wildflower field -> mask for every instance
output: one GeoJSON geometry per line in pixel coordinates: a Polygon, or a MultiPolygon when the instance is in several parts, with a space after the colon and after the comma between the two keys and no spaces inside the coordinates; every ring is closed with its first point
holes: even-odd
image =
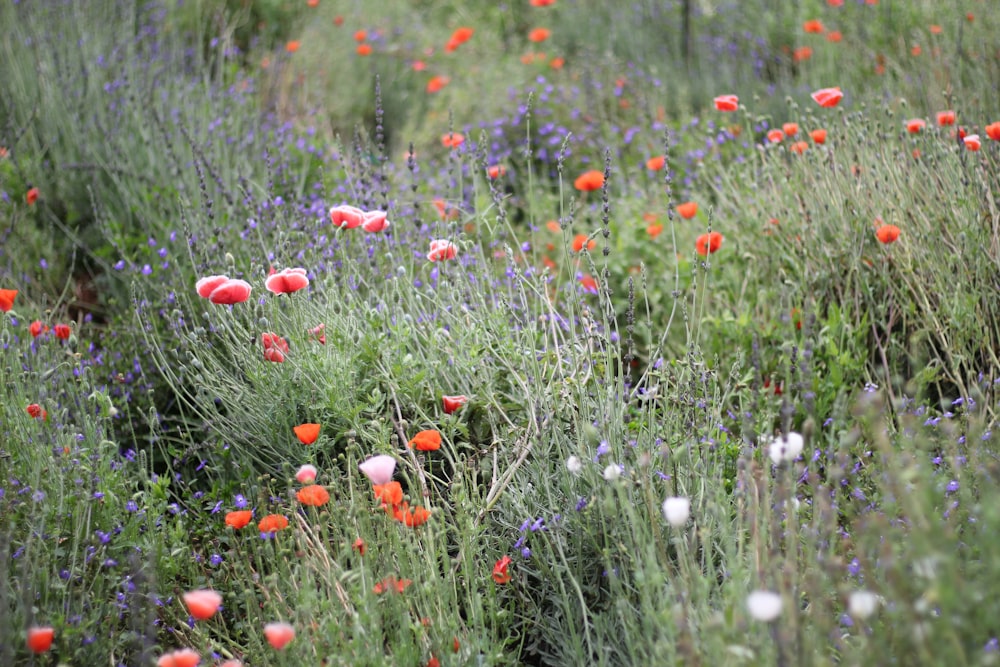
{"type": "Polygon", "coordinates": [[[455,3],[433,0],[9,0],[0,3],[0,594],[0,666],[675,665],[1000,665],[1000,239],[1000,7],[992,0],[515,0],[455,3]]]}

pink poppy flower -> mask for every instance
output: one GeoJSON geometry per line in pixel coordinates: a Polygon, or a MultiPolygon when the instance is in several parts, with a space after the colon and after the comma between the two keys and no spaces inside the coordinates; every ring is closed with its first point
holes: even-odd
{"type": "Polygon", "coordinates": [[[430,250],[427,256],[428,261],[441,261],[455,258],[457,254],[457,247],[449,241],[444,239],[438,239],[431,241],[430,250]]]}
{"type": "Polygon", "coordinates": [[[212,617],[218,610],[222,603],[222,596],[217,592],[212,590],[202,589],[188,592],[183,594],[183,600],[191,616],[198,620],[206,620],[212,617]]]}
{"type": "Polygon", "coordinates": [[[452,414],[455,412],[469,400],[467,396],[463,395],[455,395],[453,396],[446,395],[442,396],[443,408],[446,414],[452,414]]]}
{"type": "Polygon", "coordinates": [[[369,211],[364,214],[364,221],[361,226],[365,232],[374,233],[381,232],[388,228],[390,224],[387,220],[387,213],[384,211],[369,211]]]}
{"type": "Polygon", "coordinates": [[[396,459],[388,455],[377,455],[366,460],[358,465],[361,472],[367,476],[374,486],[378,486],[386,484],[391,481],[393,476],[396,465],[396,459]]]}
{"type": "Polygon", "coordinates": [[[208,297],[213,304],[232,305],[244,302],[249,298],[251,291],[251,286],[246,281],[235,279],[228,279],[213,290],[208,297]]]}
{"type": "Polygon", "coordinates": [[[217,275],[215,276],[210,276],[199,279],[196,284],[196,289],[199,295],[203,298],[209,298],[212,292],[218,287],[229,280],[228,276],[222,275],[217,275]]]}
{"type": "Polygon", "coordinates": [[[320,344],[325,345],[326,341],[325,332],[325,323],[322,323],[313,328],[309,329],[309,334],[317,340],[320,344]]]}
{"type": "Polygon", "coordinates": [[[351,229],[360,226],[364,223],[364,213],[361,209],[348,205],[339,205],[331,208],[329,213],[333,226],[340,228],[351,229]]]}
{"type": "Polygon", "coordinates": [[[288,268],[268,276],[264,283],[267,290],[275,294],[289,294],[305,288],[310,284],[304,268],[288,268]]]}
{"type": "Polygon", "coordinates": [[[264,634],[267,640],[274,649],[281,650],[295,638],[295,629],[290,624],[281,622],[273,622],[265,625],[264,630],[264,634]]]}
{"type": "Polygon", "coordinates": [[[303,484],[310,484],[314,482],[318,472],[314,466],[306,464],[300,467],[295,476],[297,481],[303,484]]]}
{"type": "Polygon", "coordinates": [[[717,110],[725,112],[732,112],[737,110],[739,103],[738,96],[730,94],[728,95],[722,95],[714,98],[714,104],[717,110]]]}
{"type": "Polygon", "coordinates": [[[822,107],[827,108],[836,107],[843,97],[843,92],[838,88],[825,88],[816,91],[811,94],[813,100],[822,107]]]}

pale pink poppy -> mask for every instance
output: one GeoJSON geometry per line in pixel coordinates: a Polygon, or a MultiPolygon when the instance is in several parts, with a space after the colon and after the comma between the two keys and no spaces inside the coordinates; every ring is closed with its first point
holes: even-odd
{"type": "Polygon", "coordinates": [[[388,455],[376,455],[359,464],[359,468],[363,474],[367,476],[374,486],[386,484],[391,481],[393,476],[396,465],[396,459],[388,455]]]}
{"type": "Polygon", "coordinates": [[[427,259],[432,262],[446,260],[455,258],[457,254],[457,247],[449,241],[444,239],[431,240],[430,251],[427,256],[427,259]]]}
{"type": "Polygon", "coordinates": [[[813,100],[822,107],[827,108],[836,107],[843,97],[843,92],[838,88],[825,88],[816,91],[811,94],[813,100]]]}
{"type": "Polygon", "coordinates": [[[272,647],[278,650],[282,649],[295,638],[295,630],[290,624],[282,622],[273,622],[265,625],[264,630],[264,634],[267,640],[272,647]]]}
{"type": "Polygon", "coordinates": [[[444,395],[442,397],[443,407],[446,414],[451,414],[455,412],[469,400],[467,396],[463,395],[453,395],[455,396],[444,395]]]}
{"type": "Polygon", "coordinates": [[[738,96],[730,94],[715,97],[713,101],[717,110],[725,112],[732,112],[737,110],[739,103],[738,96]]]}
{"type": "Polygon", "coordinates": [[[306,269],[302,268],[286,268],[279,272],[271,274],[265,281],[265,286],[267,290],[275,294],[288,294],[303,289],[309,285],[309,280],[306,274],[306,269]]]}
{"type": "Polygon", "coordinates": [[[364,223],[364,213],[361,209],[348,205],[339,205],[331,208],[329,213],[333,226],[340,228],[351,229],[360,226],[364,223]]]}
{"type": "Polygon", "coordinates": [[[317,469],[314,466],[306,464],[299,468],[295,476],[297,481],[303,484],[310,484],[314,482],[318,473],[317,469]]]}
{"type": "Polygon", "coordinates": [[[251,285],[245,281],[236,279],[228,279],[216,287],[210,294],[208,298],[213,304],[230,305],[244,302],[249,298],[251,291],[251,285]]]}
{"type": "Polygon", "coordinates": [[[199,295],[203,298],[209,298],[212,292],[218,287],[229,280],[228,276],[222,275],[217,275],[215,276],[210,276],[199,279],[196,284],[196,289],[199,295]]]}
{"type": "Polygon", "coordinates": [[[378,210],[376,211],[369,211],[364,214],[364,221],[361,228],[366,232],[373,233],[381,232],[388,228],[390,224],[387,220],[387,212],[378,210]]]}

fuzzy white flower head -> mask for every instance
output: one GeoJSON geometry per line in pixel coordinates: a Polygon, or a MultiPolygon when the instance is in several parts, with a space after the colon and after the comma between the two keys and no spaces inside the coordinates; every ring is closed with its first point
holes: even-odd
{"type": "Polygon", "coordinates": [[[297,481],[303,484],[310,484],[314,482],[318,472],[314,466],[306,464],[300,467],[295,476],[297,481]]]}
{"type": "Polygon", "coordinates": [[[581,471],[583,466],[582,462],[580,458],[574,455],[569,457],[566,462],[566,466],[570,473],[576,474],[581,471]]]}
{"type": "Polygon", "coordinates": [[[746,601],[747,608],[751,616],[756,620],[764,622],[771,622],[778,618],[782,609],[782,598],[778,593],[762,590],[756,590],[749,594],[746,601]]]}
{"type": "Polygon", "coordinates": [[[604,469],[603,474],[604,479],[610,482],[615,481],[620,478],[621,474],[621,467],[617,464],[611,463],[604,469]]]}
{"type": "Polygon", "coordinates": [[[388,483],[392,479],[396,465],[396,461],[394,457],[387,455],[376,455],[359,464],[359,468],[370,480],[373,485],[380,485],[388,483]]]}
{"type": "Polygon", "coordinates": [[[674,527],[681,527],[686,523],[690,515],[690,502],[689,498],[683,497],[669,497],[663,503],[662,508],[664,516],[668,523],[674,527]]]}
{"type": "Polygon", "coordinates": [[[793,461],[802,453],[804,446],[804,440],[802,435],[794,432],[791,432],[777,437],[771,441],[768,447],[768,453],[773,463],[778,465],[786,461],[793,461]]]}
{"type": "Polygon", "coordinates": [[[858,590],[853,592],[849,595],[848,602],[848,613],[853,617],[860,620],[866,619],[876,612],[881,602],[880,597],[876,594],[867,590],[858,590]]]}

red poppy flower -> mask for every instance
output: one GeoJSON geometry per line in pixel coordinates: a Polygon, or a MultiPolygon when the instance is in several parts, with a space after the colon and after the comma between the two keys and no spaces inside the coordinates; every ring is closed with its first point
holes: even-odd
{"type": "Polygon", "coordinates": [[[830,31],[827,35],[826,40],[832,43],[838,43],[842,41],[843,37],[841,31],[830,31]]]}
{"type": "Polygon", "coordinates": [[[536,43],[542,42],[548,39],[551,35],[551,31],[545,28],[534,28],[529,32],[528,37],[529,41],[536,43]]]}
{"type": "Polygon", "coordinates": [[[40,192],[37,187],[31,187],[26,193],[25,198],[28,205],[34,205],[39,197],[40,192]]]}
{"type": "Polygon", "coordinates": [[[289,294],[299,290],[303,289],[309,285],[309,280],[306,274],[306,269],[302,268],[286,268],[281,271],[268,276],[264,283],[267,290],[275,294],[289,294]]]}
{"type": "Polygon", "coordinates": [[[353,37],[354,37],[355,41],[359,42],[364,42],[367,38],[367,31],[363,30],[359,30],[354,33],[353,37]]]}
{"type": "Polygon", "coordinates": [[[987,136],[992,140],[996,141],[1000,141],[1000,122],[995,122],[987,125],[984,129],[987,136]]]}
{"type": "Polygon", "coordinates": [[[810,136],[814,143],[819,144],[825,144],[827,136],[827,130],[823,129],[815,129],[810,132],[810,136]]]}
{"type": "Polygon", "coordinates": [[[446,52],[452,52],[459,46],[469,40],[474,35],[474,29],[470,27],[459,27],[454,31],[445,48],[446,52]]]}
{"type": "Polygon", "coordinates": [[[261,519],[258,523],[258,530],[262,533],[273,533],[284,529],[288,527],[289,523],[287,518],[281,515],[275,514],[269,514],[261,519]]]}
{"type": "Polygon", "coordinates": [[[906,128],[909,133],[914,134],[919,133],[925,129],[926,125],[926,121],[922,119],[911,119],[906,121],[906,128]]]}
{"type": "Polygon", "coordinates": [[[419,451],[435,451],[440,449],[442,439],[439,431],[431,429],[419,431],[409,442],[408,447],[415,448],[419,451]]]}
{"type": "Polygon", "coordinates": [[[462,133],[452,132],[442,135],[441,139],[441,143],[444,147],[451,148],[457,148],[464,143],[465,137],[462,133]]]}
{"type": "Polygon", "coordinates": [[[968,135],[962,138],[962,140],[966,148],[971,151],[976,151],[980,150],[981,146],[981,141],[979,135],[973,134],[972,135],[968,135]]]}
{"type": "Polygon", "coordinates": [[[252,521],[253,515],[252,511],[248,510],[240,510],[226,513],[225,520],[226,525],[238,530],[246,526],[252,521]]]}
{"type": "Polygon", "coordinates": [[[201,589],[188,592],[183,594],[183,600],[191,616],[198,620],[206,620],[212,617],[218,610],[222,603],[222,597],[217,591],[201,589]]]}
{"type": "Polygon", "coordinates": [[[402,579],[398,578],[393,575],[389,575],[382,580],[376,583],[372,590],[376,594],[382,594],[386,592],[395,592],[399,594],[403,593],[407,587],[414,582],[410,579],[402,579]]]}
{"type": "Polygon", "coordinates": [[[432,654],[430,658],[424,667],[440,667],[440,661],[432,654]]]}
{"type": "Polygon", "coordinates": [[[304,423],[297,426],[293,427],[293,431],[302,444],[307,445],[313,444],[318,438],[321,428],[321,424],[315,423],[304,423]]]}
{"type": "Polygon", "coordinates": [[[32,403],[26,407],[26,411],[29,416],[33,418],[40,418],[46,421],[48,416],[46,410],[36,403],[32,403]]]}
{"type": "Polygon", "coordinates": [[[889,224],[883,224],[877,229],[876,234],[878,240],[884,244],[891,244],[897,240],[901,232],[897,226],[889,224]]]}
{"type": "Polygon", "coordinates": [[[507,172],[506,168],[502,165],[492,165],[487,168],[487,176],[491,179],[496,179],[504,176],[507,172]]]}
{"type": "Polygon", "coordinates": [[[280,622],[273,622],[265,625],[264,630],[264,635],[268,642],[274,649],[280,650],[286,647],[294,638],[296,633],[294,627],[288,623],[280,622]]]}
{"type": "Polygon", "coordinates": [[[544,7],[551,6],[555,4],[556,0],[530,0],[530,5],[533,7],[544,7]]]}
{"type": "Polygon", "coordinates": [[[366,552],[366,544],[362,538],[358,537],[352,545],[352,549],[359,553],[359,555],[364,556],[366,552]]]}
{"type": "Polygon", "coordinates": [[[431,515],[430,511],[420,506],[416,506],[411,510],[408,502],[403,502],[392,510],[394,519],[402,523],[408,527],[418,527],[427,521],[431,515]]]}
{"type": "Polygon", "coordinates": [[[276,334],[269,332],[262,334],[263,357],[268,361],[278,363],[282,363],[285,359],[284,354],[289,353],[289,347],[287,341],[276,334]]]}
{"type": "Polygon", "coordinates": [[[822,107],[827,108],[836,107],[843,97],[842,91],[838,88],[825,88],[816,91],[811,94],[813,100],[822,107]]]}
{"type": "Polygon", "coordinates": [[[713,101],[716,109],[725,112],[732,112],[737,110],[739,105],[738,96],[729,94],[715,97],[713,101]]]}
{"type": "Polygon", "coordinates": [[[496,583],[501,585],[509,583],[511,579],[508,568],[512,561],[511,557],[505,555],[495,563],[492,573],[492,578],[496,583]]]}
{"type": "Polygon", "coordinates": [[[286,43],[286,51],[289,53],[294,53],[298,51],[301,45],[301,42],[297,40],[291,40],[286,43]]]}
{"type": "Polygon", "coordinates": [[[825,29],[821,21],[816,19],[804,21],[803,28],[804,32],[808,33],[817,34],[822,34],[825,30],[825,29]]]}
{"type": "Polygon", "coordinates": [[[697,214],[698,208],[698,204],[692,201],[691,202],[687,202],[677,205],[675,210],[683,219],[691,219],[697,214]]]}
{"type": "Polygon", "coordinates": [[[808,149],[809,145],[806,141],[797,141],[792,144],[789,149],[794,152],[801,155],[808,149]]]}
{"type": "Polygon", "coordinates": [[[384,484],[378,485],[373,485],[373,492],[376,500],[380,501],[383,507],[387,508],[399,505],[403,500],[403,492],[400,483],[395,481],[391,481],[384,484]]]}
{"type": "Polygon", "coordinates": [[[244,302],[248,299],[251,292],[251,286],[245,280],[227,279],[214,288],[210,293],[208,297],[212,303],[222,305],[232,305],[244,302]]]}
{"type": "Polygon", "coordinates": [[[436,75],[429,80],[426,86],[426,91],[429,93],[437,93],[446,86],[450,82],[450,78],[442,75],[436,75]]]}
{"type": "Polygon", "coordinates": [[[13,307],[14,300],[18,293],[18,290],[4,289],[0,289],[0,311],[9,312],[13,307]]]}
{"type": "Polygon", "coordinates": [[[48,332],[48,327],[41,322],[36,320],[29,325],[29,331],[32,337],[36,338],[43,333],[48,332]]]}
{"type": "Polygon", "coordinates": [[[652,223],[646,227],[646,231],[649,236],[654,239],[662,233],[664,229],[664,225],[661,223],[652,223]]]}
{"type": "Polygon", "coordinates": [[[66,340],[70,338],[71,334],[71,330],[69,326],[64,324],[56,324],[53,328],[54,333],[57,339],[66,340]]]}
{"type": "Polygon", "coordinates": [[[50,648],[53,642],[54,636],[54,628],[46,626],[35,626],[28,629],[27,636],[27,646],[32,653],[39,654],[47,652],[50,648]]]}
{"type": "Polygon", "coordinates": [[[446,414],[452,414],[461,408],[469,400],[467,396],[463,395],[452,395],[454,396],[446,395],[442,396],[443,408],[446,414]]]}
{"type": "Polygon", "coordinates": [[[430,250],[426,258],[432,262],[454,259],[457,255],[457,247],[449,241],[442,239],[436,239],[431,242],[430,250]]]}
{"type": "Polygon", "coordinates": [[[597,241],[592,239],[588,240],[588,235],[580,233],[582,234],[576,234],[573,240],[572,247],[574,252],[581,253],[585,245],[588,251],[592,251],[597,245],[597,241]]]}
{"type": "Polygon", "coordinates": [[[664,156],[660,155],[649,158],[646,162],[646,168],[652,171],[658,171],[664,168],[666,161],[664,156]]]}
{"type": "Polygon", "coordinates": [[[348,205],[339,205],[331,208],[329,212],[332,224],[336,227],[340,228],[351,229],[362,225],[364,221],[364,213],[361,209],[348,205]]]}
{"type": "Polygon", "coordinates": [[[601,189],[604,185],[604,176],[603,172],[596,170],[591,170],[583,173],[574,180],[574,187],[581,191],[595,191],[601,189]]]}
{"type": "Polygon", "coordinates": [[[356,49],[356,54],[363,57],[371,54],[373,50],[371,44],[364,43],[357,45],[356,49]]]}
{"type": "Polygon", "coordinates": [[[723,236],[720,232],[712,231],[712,232],[703,234],[698,237],[696,241],[696,250],[699,255],[706,256],[719,250],[723,241],[723,236]]]}
{"type": "Polygon", "coordinates": [[[791,122],[783,124],[782,129],[783,133],[789,137],[792,137],[797,135],[799,131],[799,127],[797,123],[791,122]]]}
{"type": "Polygon", "coordinates": [[[783,131],[779,129],[773,129],[768,131],[766,137],[769,143],[778,143],[782,142],[785,136],[783,131]]]}
{"type": "Polygon", "coordinates": [[[387,219],[387,212],[377,210],[375,211],[369,211],[364,214],[364,221],[361,227],[365,232],[372,233],[378,233],[383,231],[391,225],[387,219]]]}
{"type": "Polygon", "coordinates": [[[584,275],[578,280],[585,292],[593,294],[598,294],[599,290],[597,281],[592,276],[584,275]]]}
{"type": "Polygon", "coordinates": [[[196,667],[200,661],[200,654],[189,648],[178,650],[161,655],[157,662],[157,667],[196,667]]]}
{"type": "Polygon", "coordinates": [[[956,120],[956,113],[952,110],[938,112],[936,115],[937,124],[940,126],[947,126],[954,125],[956,120]]]}
{"type": "Polygon", "coordinates": [[[299,502],[304,505],[315,506],[323,506],[330,500],[330,496],[327,490],[322,485],[310,485],[299,490],[296,495],[299,502]]]}

